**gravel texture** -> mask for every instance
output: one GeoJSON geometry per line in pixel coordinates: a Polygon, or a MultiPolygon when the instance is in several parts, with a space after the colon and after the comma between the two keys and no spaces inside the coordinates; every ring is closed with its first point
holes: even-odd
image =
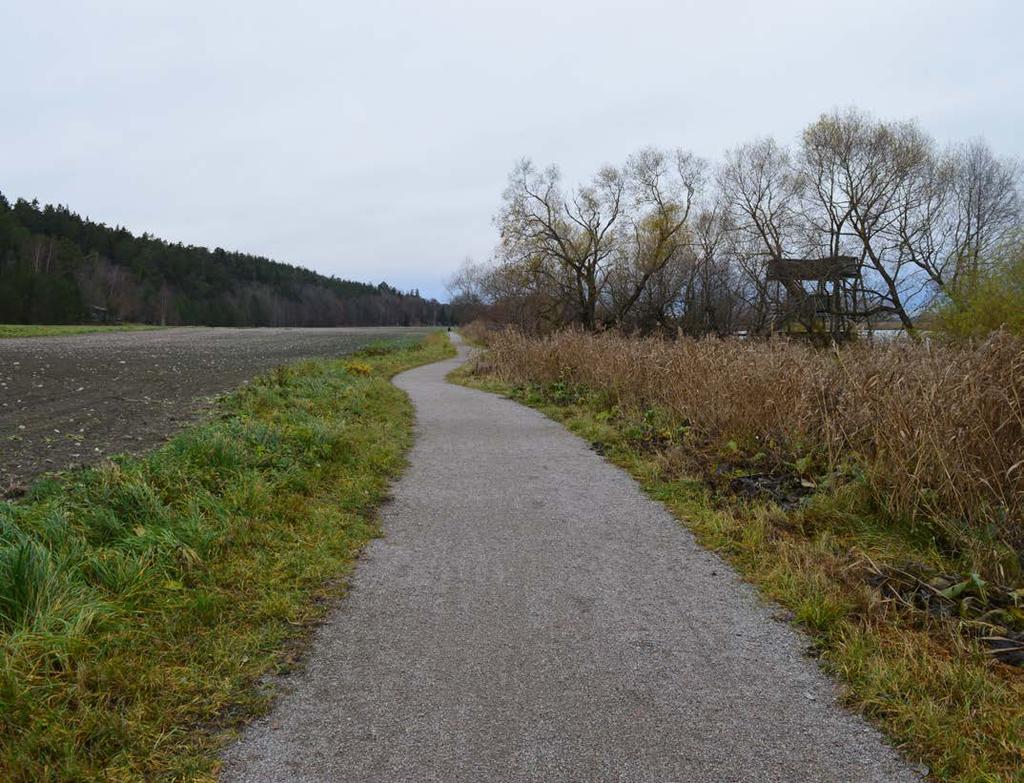
{"type": "Polygon", "coordinates": [[[605,462],[578,439],[539,413],[498,397],[444,383],[458,359],[408,371],[396,380],[417,405],[418,429],[410,465],[383,514],[385,538],[372,542],[352,578],[351,591],[317,633],[305,667],[281,684],[282,694],[271,714],[250,727],[226,753],[222,780],[234,782],[371,781],[660,781],[912,781],[920,778],[859,718],[837,706],[835,686],[804,653],[808,640],[778,620],[718,557],[702,549],[663,507],[647,498],[628,475],[605,462]]]}
{"type": "Polygon", "coordinates": [[[423,329],[377,328],[285,329],[184,328],[154,331],[99,333],[73,336],[0,339],[0,496],[15,491],[42,473],[94,462],[112,453],[146,451],[195,418],[207,399],[275,366],[300,359],[343,355],[375,340],[424,333],[423,329]]]}

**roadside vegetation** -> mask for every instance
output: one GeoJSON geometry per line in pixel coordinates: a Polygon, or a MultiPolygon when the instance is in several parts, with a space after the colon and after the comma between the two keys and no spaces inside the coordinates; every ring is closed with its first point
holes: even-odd
{"type": "Polygon", "coordinates": [[[993,273],[992,264],[1022,231],[1021,162],[999,155],[980,139],[941,148],[917,122],[880,119],[853,108],[824,114],[808,124],[793,144],[763,137],[729,150],[720,161],[706,161],[683,149],[641,149],[617,166],[606,166],[578,186],[565,183],[558,168],[524,160],[512,170],[494,220],[501,237],[493,259],[478,264],[469,260],[450,282],[453,311],[460,324],[482,318],[536,334],[574,325],[584,329],[617,328],[643,333],[681,333],[692,336],[765,335],[784,331],[842,341],[876,325],[895,325],[912,332],[936,309],[955,302],[962,311],[975,311],[973,302],[1003,297],[1010,321],[1021,297],[1004,299],[1006,284],[1020,286],[1020,270],[1006,278],[993,273]]]}
{"type": "Polygon", "coordinates": [[[143,331],[157,329],[162,327],[143,324],[119,324],[115,325],[93,324],[73,325],[67,324],[53,325],[31,324],[0,324],[0,338],[47,337],[72,335],[103,332],[136,331],[143,331]]]}
{"type": "Polygon", "coordinates": [[[1020,781],[1024,763],[1024,207],[1021,163],[995,154],[981,139],[942,148],[915,122],[883,120],[850,108],[818,116],[791,145],[764,137],[730,150],[717,162],[704,161],[685,150],[644,149],[575,187],[565,185],[558,169],[523,161],[512,170],[495,219],[501,236],[493,260],[465,264],[449,283],[454,311],[468,339],[487,348],[462,379],[539,407],[586,438],[670,507],[704,544],[719,551],[811,633],[824,664],[846,683],[848,701],[882,726],[911,757],[927,763],[939,781],[1020,781]]]}
{"type": "Polygon", "coordinates": [[[23,500],[0,504],[0,780],[16,782],[207,780],[215,776],[217,751],[232,728],[268,706],[269,695],[260,678],[291,666],[312,626],[344,588],[343,578],[363,544],[377,534],[373,515],[411,440],[412,409],[404,395],[387,381],[394,372],[451,355],[453,348],[440,332],[422,340],[376,344],[344,358],[280,368],[221,400],[211,421],[188,430],[148,456],[116,458],[106,464],[37,483],[23,500]]]}
{"type": "Polygon", "coordinates": [[[1024,414],[1024,341],[1003,332],[976,343],[925,344],[909,340],[820,350],[802,341],[643,338],[569,330],[538,338],[476,325],[466,331],[489,346],[461,380],[538,407],[589,441],[606,457],[630,471],[652,496],[664,502],[707,546],[721,553],[810,634],[825,666],[845,681],[847,702],[878,723],[911,757],[927,764],[936,779],[947,781],[1013,781],[1024,767],[1024,414]]]}
{"type": "Polygon", "coordinates": [[[83,218],[64,205],[51,205],[21,198],[10,201],[0,192],[0,323],[86,323],[98,311],[118,320],[171,325],[252,326],[349,326],[438,324],[449,322],[447,307],[414,291],[402,292],[384,282],[376,285],[340,279],[260,256],[169,241],[83,218]]]}

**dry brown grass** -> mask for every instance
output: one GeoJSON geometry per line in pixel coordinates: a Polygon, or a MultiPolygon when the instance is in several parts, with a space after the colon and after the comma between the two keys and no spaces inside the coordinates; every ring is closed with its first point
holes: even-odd
{"type": "Polygon", "coordinates": [[[477,319],[469,323],[459,327],[460,334],[471,343],[479,345],[487,345],[492,338],[497,333],[490,326],[487,321],[481,319],[477,319]]]}
{"type": "Polygon", "coordinates": [[[812,462],[819,477],[852,469],[861,473],[875,501],[899,523],[930,526],[954,546],[972,550],[990,568],[1002,568],[997,549],[1004,544],[1021,553],[1024,542],[1024,339],[1001,333],[974,344],[937,344],[898,342],[886,345],[856,345],[828,351],[789,341],[693,340],[638,339],[612,333],[592,334],[568,331],[536,339],[510,331],[489,335],[488,369],[505,382],[555,384],[606,392],[610,405],[635,412],[654,408],[668,412],[674,425],[707,444],[737,443],[743,449],[768,455],[776,464],[812,462]]]}

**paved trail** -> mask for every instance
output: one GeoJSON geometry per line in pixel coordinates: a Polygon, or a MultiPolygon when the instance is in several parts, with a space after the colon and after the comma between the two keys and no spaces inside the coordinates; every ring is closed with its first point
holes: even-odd
{"type": "Polygon", "coordinates": [[[386,537],[373,543],[356,570],[350,593],[318,633],[306,667],[289,682],[272,715],[251,727],[225,756],[224,781],[473,781],[634,781],[648,783],[676,781],[909,781],[918,779],[865,723],[836,706],[834,687],[802,653],[807,641],[778,621],[717,557],[702,550],[663,508],[645,497],[630,478],[541,414],[494,396],[444,383],[458,359],[405,372],[396,382],[411,395],[418,412],[418,440],[383,518],[386,537]]]}

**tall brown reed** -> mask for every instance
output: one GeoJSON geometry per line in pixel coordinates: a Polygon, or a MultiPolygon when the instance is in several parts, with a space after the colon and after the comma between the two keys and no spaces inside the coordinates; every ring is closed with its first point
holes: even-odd
{"type": "Polygon", "coordinates": [[[658,407],[711,443],[735,440],[757,446],[783,460],[812,456],[830,470],[859,464],[876,499],[896,518],[935,524],[952,539],[994,537],[1022,552],[1024,540],[1024,339],[1001,333],[974,344],[936,344],[907,342],[861,344],[826,351],[792,341],[692,340],[639,339],[613,333],[595,334],[567,331],[535,339],[511,331],[489,335],[491,370],[507,382],[569,383],[607,392],[614,404],[633,412],[658,407]]]}

